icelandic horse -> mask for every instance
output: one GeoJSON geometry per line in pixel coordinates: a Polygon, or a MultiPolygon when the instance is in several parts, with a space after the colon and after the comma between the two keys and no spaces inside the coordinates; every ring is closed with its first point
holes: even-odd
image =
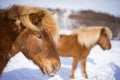
{"type": "Polygon", "coordinates": [[[10,59],[11,58],[19,52],[21,51],[27,58],[32,60],[35,64],[39,66],[39,67],[43,73],[49,76],[53,76],[59,69],[61,64],[60,61],[59,56],[57,52],[56,47],[55,45],[59,37],[58,28],[58,26],[53,16],[52,12],[51,12],[46,9],[38,7],[25,6],[21,5],[14,5],[7,9],[1,9],[0,12],[0,73],[1,75],[4,68],[10,59]]]}
{"type": "Polygon", "coordinates": [[[78,29],[74,31],[73,32],[71,35],[60,35],[60,41],[58,45],[57,43],[57,49],[59,56],[66,57],[73,57],[72,69],[70,73],[70,77],[73,78],[74,78],[74,72],[77,65],[79,61],[81,62],[82,72],[83,77],[88,78],[88,76],[86,70],[86,61],[87,57],[89,54],[91,50],[94,46],[98,44],[103,50],[109,49],[111,48],[111,44],[110,40],[112,36],[112,32],[111,31],[108,27],[98,26],[93,26],[89,27],[81,27],[78,29]]]}

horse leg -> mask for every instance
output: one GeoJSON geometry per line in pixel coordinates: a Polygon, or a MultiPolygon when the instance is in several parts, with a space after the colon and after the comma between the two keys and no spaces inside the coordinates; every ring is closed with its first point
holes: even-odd
{"type": "Polygon", "coordinates": [[[86,59],[85,59],[81,61],[82,73],[83,77],[88,78],[88,76],[86,70],[86,59]]]}
{"type": "Polygon", "coordinates": [[[77,64],[79,60],[80,59],[74,58],[73,57],[72,69],[70,73],[70,78],[74,78],[74,72],[76,68],[77,64]]]}

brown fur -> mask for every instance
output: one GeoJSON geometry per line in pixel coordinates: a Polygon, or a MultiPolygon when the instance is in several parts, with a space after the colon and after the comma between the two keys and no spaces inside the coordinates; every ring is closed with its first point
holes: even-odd
{"type": "Polygon", "coordinates": [[[101,46],[101,48],[105,50],[106,49],[110,49],[111,47],[110,39],[108,33],[111,34],[111,33],[110,29],[109,31],[107,27],[107,30],[106,27],[99,27],[101,28],[95,27],[91,27],[89,28],[85,28],[79,29],[72,34],[70,35],[61,35],[60,38],[60,42],[57,46],[58,54],[63,57],[73,57],[73,61],[72,68],[70,75],[71,78],[74,78],[74,72],[78,62],[81,61],[82,71],[82,75],[87,78],[88,76],[87,77],[86,66],[86,61],[88,54],[89,56],[90,50],[91,50],[93,46],[97,44],[101,46]],[[93,39],[96,42],[92,42],[88,40],[92,40],[91,37],[94,38],[96,34],[97,34],[98,34],[99,38],[95,38],[97,39],[97,41],[93,39]],[[82,42],[78,41],[81,40],[81,41],[82,42]],[[84,41],[82,41],[82,40],[86,40],[84,41]],[[93,33],[97,33],[95,34],[93,33]]]}
{"type": "Polygon", "coordinates": [[[10,58],[17,54],[20,51],[22,51],[25,56],[30,59],[34,61],[33,62],[39,66],[43,73],[48,75],[50,76],[55,75],[53,74],[57,72],[60,67],[60,62],[58,54],[55,47],[55,40],[57,40],[59,36],[58,33],[58,26],[57,26],[55,21],[52,16],[51,12],[48,11],[48,10],[36,7],[31,7],[14,5],[10,8],[5,10],[0,10],[0,75],[10,58]]]}

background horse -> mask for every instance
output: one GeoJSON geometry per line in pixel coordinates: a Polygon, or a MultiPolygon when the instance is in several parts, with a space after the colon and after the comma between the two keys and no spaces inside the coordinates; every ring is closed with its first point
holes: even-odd
{"type": "Polygon", "coordinates": [[[59,56],[56,50],[55,43],[59,36],[58,33],[58,27],[53,17],[51,12],[45,9],[36,7],[32,7],[16,5],[13,5],[13,6],[7,9],[0,10],[0,75],[10,58],[17,54],[19,51],[23,52],[23,53],[27,58],[32,60],[35,64],[39,66],[43,73],[49,75],[47,76],[52,76],[59,70],[60,66],[60,61],[59,56]]]}
{"type": "Polygon", "coordinates": [[[104,50],[112,48],[111,47],[110,38],[112,35],[112,34],[109,28],[100,26],[99,27],[93,26],[95,27],[83,27],[76,30],[70,35],[60,35],[60,42],[57,46],[58,54],[63,57],[73,57],[73,61],[72,68],[70,75],[71,78],[74,78],[74,72],[77,65],[80,60],[81,62],[82,70],[82,74],[86,79],[88,76],[86,70],[86,61],[88,54],[89,56],[90,51],[93,47],[94,46],[97,44],[101,46],[100,47],[104,50]]]}

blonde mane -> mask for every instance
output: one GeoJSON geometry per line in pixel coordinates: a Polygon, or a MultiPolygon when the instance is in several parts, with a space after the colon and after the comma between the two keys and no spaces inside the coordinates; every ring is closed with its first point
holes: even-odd
{"type": "MultiPolygon", "coordinates": [[[[10,15],[9,16],[9,17],[16,18],[18,16],[19,17],[20,16],[29,15],[27,14],[37,13],[44,14],[44,15],[41,22],[43,28],[47,28],[47,29],[52,36],[55,41],[57,42],[57,41],[59,37],[59,29],[57,23],[54,18],[52,12],[51,12],[46,9],[38,7],[31,7],[25,6],[13,5],[10,9],[12,10],[9,10],[10,15]]],[[[29,22],[28,23],[29,25],[29,22]]]]}
{"type": "Polygon", "coordinates": [[[51,13],[50,13],[46,11],[46,15],[44,16],[42,20],[42,25],[43,23],[44,27],[46,27],[53,37],[56,42],[58,42],[59,36],[59,28],[56,21],[51,13]]]}
{"type": "MultiPolygon", "coordinates": [[[[78,41],[82,47],[83,46],[84,46],[88,48],[89,47],[95,45],[95,44],[98,40],[100,36],[101,30],[103,27],[104,26],[93,26],[89,27],[81,27],[73,32],[72,34],[74,35],[74,34],[78,35],[78,41]]],[[[108,27],[104,27],[108,37],[111,38],[112,37],[112,33],[108,27]]]]}

